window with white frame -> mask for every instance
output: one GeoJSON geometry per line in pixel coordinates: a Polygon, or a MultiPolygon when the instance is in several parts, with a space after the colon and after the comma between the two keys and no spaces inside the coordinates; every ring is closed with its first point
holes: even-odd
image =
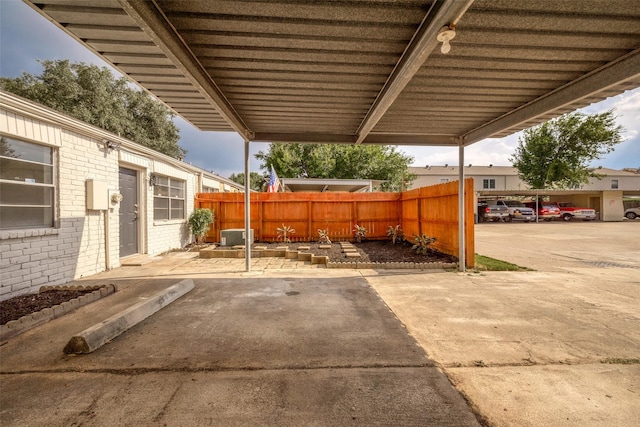
{"type": "Polygon", "coordinates": [[[171,220],[181,220],[185,218],[185,181],[175,178],[160,175],[156,175],[154,189],[154,221],[171,220]]]}
{"type": "Polygon", "coordinates": [[[618,179],[612,179],[611,182],[611,189],[617,189],[619,188],[618,183],[618,179]]]}
{"type": "Polygon", "coordinates": [[[440,183],[447,183],[449,182],[449,178],[440,178],[440,183]]]}
{"type": "Polygon", "coordinates": [[[219,188],[216,188],[207,186],[203,186],[203,193],[216,193],[220,192],[219,188]]]}
{"type": "Polygon", "coordinates": [[[0,229],[16,229],[53,227],[55,216],[54,152],[54,148],[6,137],[0,135],[0,229]]]}
{"type": "Polygon", "coordinates": [[[496,187],[496,180],[492,178],[490,179],[483,179],[483,189],[495,189],[496,187]]]}

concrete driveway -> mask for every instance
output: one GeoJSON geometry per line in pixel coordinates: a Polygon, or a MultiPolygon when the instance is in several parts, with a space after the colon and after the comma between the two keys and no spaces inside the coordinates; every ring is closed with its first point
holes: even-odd
{"type": "Polygon", "coordinates": [[[432,275],[368,272],[367,279],[427,352],[489,423],[496,426],[640,426],[640,223],[559,223],[536,224],[481,224],[476,227],[476,253],[536,269],[531,272],[499,272],[432,275]]]}
{"type": "Polygon", "coordinates": [[[358,271],[292,268],[244,273],[234,272],[244,261],[195,260],[188,254],[174,254],[140,268],[123,268],[96,276],[82,283],[114,283],[121,289],[117,293],[7,341],[1,348],[0,419],[1,426],[91,426],[318,425],[347,425],[468,426],[479,425],[470,407],[364,279],[358,271]],[[71,336],[186,276],[195,279],[195,289],[91,354],[67,357],[61,351],[71,336]]]}

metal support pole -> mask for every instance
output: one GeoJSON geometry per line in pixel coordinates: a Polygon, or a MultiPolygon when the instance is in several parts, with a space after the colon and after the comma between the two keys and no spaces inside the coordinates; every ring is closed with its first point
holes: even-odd
{"type": "Polygon", "coordinates": [[[251,265],[250,261],[251,257],[251,239],[250,208],[250,171],[249,148],[249,141],[245,139],[245,147],[244,154],[245,166],[244,170],[245,176],[245,193],[244,197],[245,211],[245,266],[246,272],[251,272],[251,265]]]}
{"type": "Polygon", "coordinates": [[[459,225],[459,271],[464,273],[466,268],[465,251],[465,208],[464,187],[465,189],[464,180],[464,146],[461,142],[459,145],[459,191],[458,203],[459,207],[459,219],[458,217],[459,225]]]}

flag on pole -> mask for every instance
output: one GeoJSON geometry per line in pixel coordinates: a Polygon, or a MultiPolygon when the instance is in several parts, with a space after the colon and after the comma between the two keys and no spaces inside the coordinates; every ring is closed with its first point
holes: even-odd
{"type": "Polygon", "coordinates": [[[267,192],[278,192],[280,184],[280,181],[273,167],[272,165],[269,180],[268,189],[267,187],[267,192]]]}

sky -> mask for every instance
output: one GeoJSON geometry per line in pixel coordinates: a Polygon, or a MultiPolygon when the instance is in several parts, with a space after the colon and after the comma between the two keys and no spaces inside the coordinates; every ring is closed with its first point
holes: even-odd
{"type": "MultiPolygon", "coordinates": [[[[0,77],[17,77],[24,72],[37,75],[43,72],[38,60],[68,59],[72,62],[83,62],[100,66],[109,66],[101,59],[29,7],[20,0],[0,0],[0,77]]],[[[244,141],[238,134],[230,132],[203,132],[177,116],[175,122],[181,133],[180,146],[187,150],[186,162],[225,177],[244,171],[244,141]]],[[[596,161],[591,166],[617,169],[628,168],[640,168],[640,89],[635,89],[580,110],[587,114],[599,113],[614,108],[618,117],[618,123],[624,127],[624,142],[617,145],[615,151],[596,161]]],[[[466,147],[464,164],[510,166],[509,160],[518,144],[519,133],[504,138],[484,140],[466,147]]],[[[458,164],[458,149],[443,147],[416,147],[400,146],[399,150],[414,158],[413,166],[458,164]]],[[[260,172],[260,162],[253,157],[256,152],[268,150],[268,143],[250,143],[250,168],[252,172],[260,172]]],[[[121,75],[112,69],[116,75],[121,75]]]]}

